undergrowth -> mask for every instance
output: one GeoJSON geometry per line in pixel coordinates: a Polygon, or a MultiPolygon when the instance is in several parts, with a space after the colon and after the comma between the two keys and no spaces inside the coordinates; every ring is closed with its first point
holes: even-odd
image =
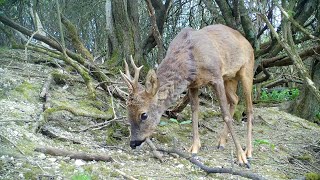
{"type": "Polygon", "coordinates": [[[264,102],[282,102],[292,100],[298,97],[300,93],[300,90],[296,88],[292,88],[294,89],[285,89],[278,91],[280,90],[274,90],[270,92],[266,91],[268,90],[263,90],[260,97],[260,100],[264,102]]]}

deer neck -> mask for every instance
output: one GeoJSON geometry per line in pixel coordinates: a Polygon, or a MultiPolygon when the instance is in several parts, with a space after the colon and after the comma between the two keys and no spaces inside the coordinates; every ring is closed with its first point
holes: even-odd
{"type": "Polygon", "coordinates": [[[181,94],[187,89],[191,82],[195,79],[196,75],[196,71],[193,62],[176,59],[164,59],[163,63],[159,65],[157,72],[157,76],[160,83],[160,87],[158,92],[158,96],[159,104],[160,108],[159,109],[162,113],[175,103],[180,97],[181,94]]]}

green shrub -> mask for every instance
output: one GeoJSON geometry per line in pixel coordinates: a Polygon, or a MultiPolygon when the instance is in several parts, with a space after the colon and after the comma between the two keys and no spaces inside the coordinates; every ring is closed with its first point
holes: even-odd
{"type": "Polygon", "coordinates": [[[292,100],[299,96],[300,92],[299,89],[295,88],[293,89],[287,89],[279,90],[281,91],[276,90],[269,92],[265,90],[262,91],[260,98],[261,101],[266,102],[272,102],[276,101],[277,102],[281,102],[285,101],[292,100]]]}

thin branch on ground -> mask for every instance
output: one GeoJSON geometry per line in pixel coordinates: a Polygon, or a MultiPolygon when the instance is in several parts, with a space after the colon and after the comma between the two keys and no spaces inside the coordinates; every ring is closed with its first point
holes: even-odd
{"type": "Polygon", "coordinates": [[[13,122],[33,122],[37,120],[27,119],[7,119],[5,120],[0,120],[0,123],[13,122]]]}
{"type": "Polygon", "coordinates": [[[123,116],[121,117],[115,118],[111,120],[110,120],[100,123],[95,124],[80,130],[73,130],[70,132],[84,132],[90,130],[88,129],[97,130],[103,128],[107,126],[112,122],[114,121],[118,121],[118,120],[126,118],[127,117],[123,116]]]}
{"type": "Polygon", "coordinates": [[[158,151],[156,147],[148,137],[146,140],[146,142],[152,150],[153,155],[162,162],[163,162],[163,154],[162,154],[158,151]]]}
{"type": "Polygon", "coordinates": [[[85,161],[100,161],[111,162],[115,161],[109,156],[103,155],[92,154],[81,152],[77,152],[69,151],[51,147],[36,147],[34,151],[44,153],[44,154],[48,154],[54,156],[62,156],[69,157],[72,159],[81,159],[85,161]]]}
{"type": "Polygon", "coordinates": [[[54,132],[50,129],[46,127],[42,127],[44,128],[41,128],[41,134],[42,134],[52,139],[56,139],[64,142],[72,142],[74,144],[81,144],[81,141],[76,140],[71,138],[67,138],[67,137],[61,135],[54,132]]]}
{"type": "Polygon", "coordinates": [[[109,86],[108,85],[107,89],[111,99],[111,106],[113,113],[114,118],[116,119],[117,117],[114,106],[113,96],[110,90],[109,86]]]}
{"type": "Polygon", "coordinates": [[[188,154],[173,148],[171,149],[163,149],[161,148],[156,150],[168,153],[173,153],[177,154],[182,157],[188,160],[193,164],[197,166],[201,169],[205,171],[207,173],[223,173],[241,176],[241,177],[245,177],[250,179],[259,180],[266,180],[262,176],[255,174],[251,172],[245,171],[241,171],[230,168],[215,168],[209,167],[200,162],[197,158],[198,157],[193,157],[188,154]]]}

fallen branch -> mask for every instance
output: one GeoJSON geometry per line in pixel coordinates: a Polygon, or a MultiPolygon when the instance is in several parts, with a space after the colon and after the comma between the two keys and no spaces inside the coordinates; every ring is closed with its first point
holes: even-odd
{"type": "Polygon", "coordinates": [[[196,157],[193,157],[187,154],[176,149],[168,149],[170,150],[160,148],[156,150],[169,153],[179,154],[178,155],[188,160],[193,164],[197,166],[201,169],[205,171],[207,173],[224,173],[229,174],[236,175],[247,178],[257,180],[266,180],[262,176],[255,174],[251,172],[244,171],[240,171],[235,169],[229,168],[215,168],[209,167],[200,162],[196,157]]]}
{"type": "Polygon", "coordinates": [[[50,73],[45,82],[42,88],[42,90],[40,94],[41,99],[42,98],[45,98],[48,93],[50,86],[53,80],[53,77],[51,73],[50,73]]]}
{"type": "Polygon", "coordinates": [[[100,161],[111,162],[115,161],[109,156],[103,155],[90,154],[81,152],[76,152],[68,151],[56,148],[50,147],[38,147],[33,151],[40,152],[46,154],[48,154],[54,156],[62,156],[69,157],[72,159],[81,159],[85,161],[100,161]]]}
{"type": "Polygon", "coordinates": [[[152,150],[153,155],[157,158],[162,162],[163,162],[163,157],[162,159],[163,156],[157,149],[156,147],[148,137],[146,140],[147,145],[148,144],[152,150]]]}
{"type": "Polygon", "coordinates": [[[81,144],[81,142],[74,139],[68,138],[53,131],[47,127],[43,127],[45,128],[41,128],[41,132],[40,130],[41,134],[42,134],[52,139],[56,139],[64,142],[72,142],[74,144],[81,144]]]}

